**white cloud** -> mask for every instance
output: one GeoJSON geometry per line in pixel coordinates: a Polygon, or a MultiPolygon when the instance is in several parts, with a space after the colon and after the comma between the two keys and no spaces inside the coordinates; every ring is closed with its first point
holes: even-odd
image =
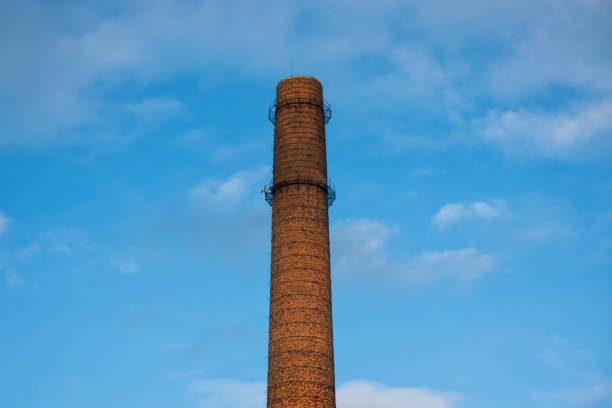
{"type": "Polygon", "coordinates": [[[477,218],[487,219],[503,217],[509,216],[507,203],[503,200],[492,200],[488,202],[477,201],[479,202],[466,202],[446,204],[432,217],[432,222],[440,227],[444,227],[459,221],[477,218]]]}
{"type": "Polygon", "coordinates": [[[331,235],[332,259],[334,263],[332,271],[340,276],[344,275],[385,278],[415,283],[430,282],[440,279],[449,278],[457,278],[468,281],[475,279],[496,268],[497,264],[497,257],[493,254],[480,253],[476,248],[465,248],[457,250],[428,251],[404,260],[394,259],[388,247],[390,239],[397,229],[385,225],[377,221],[368,219],[350,219],[337,222],[332,228],[331,235]]]}
{"type": "Polygon", "coordinates": [[[205,180],[188,190],[189,196],[199,201],[215,205],[222,209],[229,205],[233,205],[242,201],[245,197],[259,194],[267,178],[271,176],[269,166],[262,166],[256,169],[238,172],[225,179],[211,179],[205,180]]]}
{"type": "Polygon", "coordinates": [[[266,382],[242,382],[226,379],[219,379],[217,380],[196,380],[191,382],[190,387],[190,395],[199,402],[199,406],[205,408],[260,408],[266,405],[266,382]]]}
{"type": "Polygon", "coordinates": [[[145,119],[159,119],[165,116],[183,111],[187,109],[186,105],[178,101],[161,97],[148,99],[137,103],[124,104],[125,111],[141,117],[145,119]]]}
{"type": "Polygon", "coordinates": [[[539,402],[556,407],[565,406],[586,407],[602,401],[612,401],[612,382],[601,382],[587,387],[571,389],[551,391],[536,391],[532,393],[532,397],[539,402]]]}
{"type": "Polygon", "coordinates": [[[142,267],[133,257],[118,257],[112,262],[114,266],[118,269],[120,273],[125,274],[136,274],[141,271],[142,267]]]}
{"type": "Polygon", "coordinates": [[[0,235],[2,235],[8,228],[10,223],[10,219],[5,216],[1,211],[0,213],[0,235]]]}
{"type": "Polygon", "coordinates": [[[522,109],[503,112],[491,111],[486,118],[480,119],[477,123],[478,131],[484,140],[497,146],[507,154],[521,154],[552,157],[569,158],[583,153],[589,146],[593,146],[596,142],[609,143],[612,136],[612,100],[580,106],[570,111],[556,112],[538,111],[522,109]]]}
{"type": "Polygon", "coordinates": [[[450,408],[455,407],[460,398],[459,394],[435,391],[425,388],[391,387],[378,383],[366,381],[352,381],[342,384],[337,391],[337,405],[341,408],[404,408],[408,407],[431,408],[450,408]]]}

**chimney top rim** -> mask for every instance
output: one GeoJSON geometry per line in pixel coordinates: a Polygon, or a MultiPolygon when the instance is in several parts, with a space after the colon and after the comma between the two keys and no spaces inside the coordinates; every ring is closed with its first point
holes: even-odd
{"type": "Polygon", "coordinates": [[[290,75],[280,80],[277,86],[281,84],[283,82],[287,80],[299,78],[306,78],[311,79],[318,83],[320,85],[321,85],[320,81],[314,77],[313,76],[305,75],[290,75]]]}

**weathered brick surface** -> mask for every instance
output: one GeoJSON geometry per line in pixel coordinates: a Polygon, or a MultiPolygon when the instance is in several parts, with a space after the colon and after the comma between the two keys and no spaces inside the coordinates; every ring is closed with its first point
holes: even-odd
{"type": "Polygon", "coordinates": [[[309,307],[326,308],[331,312],[331,302],[313,295],[293,294],[292,295],[279,297],[270,300],[270,305],[272,311],[278,308],[285,308],[296,307],[307,308],[309,307]]]}
{"type": "Polygon", "coordinates": [[[309,351],[318,352],[332,356],[333,354],[333,348],[326,339],[319,339],[312,337],[288,337],[284,338],[280,338],[274,341],[270,342],[270,346],[269,351],[276,355],[284,353],[282,352],[295,351],[309,351]]]}
{"type": "Polygon", "coordinates": [[[296,394],[301,393],[314,396],[325,395],[329,393],[335,391],[325,384],[315,382],[311,383],[303,382],[290,382],[278,384],[278,386],[274,389],[273,393],[270,397],[271,400],[294,398],[296,394]]]}
{"type": "MultiPolygon", "coordinates": [[[[301,397],[295,397],[275,399],[273,400],[268,400],[268,406],[272,408],[297,407],[322,408],[326,408],[330,407],[335,406],[335,397],[326,399],[317,396],[313,397],[309,396],[303,396],[301,397]]],[[[329,391],[328,394],[333,394],[333,391],[329,391]]]]}
{"type": "Polygon", "coordinates": [[[335,407],[335,397],[329,252],[329,230],[327,192],[322,186],[327,185],[325,134],[324,119],[322,109],[323,97],[321,84],[312,77],[288,77],[277,85],[273,180],[275,187],[272,208],[272,232],[268,382],[268,408],[335,407]]]}

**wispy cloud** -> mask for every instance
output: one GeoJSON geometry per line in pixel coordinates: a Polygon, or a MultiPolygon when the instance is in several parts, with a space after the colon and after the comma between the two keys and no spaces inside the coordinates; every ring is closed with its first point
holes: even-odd
{"type": "Polygon", "coordinates": [[[544,242],[556,239],[569,237],[576,233],[567,225],[559,220],[544,220],[528,226],[515,233],[521,240],[527,240],[533,242],[544,242]]]}
{"type": "Polygon", "coordinates": [[[10,223],[10,219],[5,216],[1,211],[0,213],[0,235],[2,235],[9,227],[10,223]]]}
{"type": "Polygon", "coordinates": [[[539,356],[542,361],[546,363],[547,366],[567,376],[574,374],[574,370],[569,365],[564,354],[565,354],[567,346],[567,340],[559,336],[552,336],[546,348],[541,352],[539,356]]]}
{"type": "Polygon", "coordinates": [[[17,259],[21,261],[27,260],[37,255],[41,252],[41,245],[38,243],[33,243],[28,245],[21,247],[17,249],[15,254],[17,259]]]}
{"type": "Polygon", "coordinates": [[[445,173],[443,170],[436,169],[427,167],[420,167],[422,168],[417,168],[413,170],[410,172],[410,176],[414,177],[427,176],[441,175],[445,173]]]}
{"type": "Polygon", "coordinates": [[[496,268],[498,263],[498,259],[494,254],[482,253],[474,248],[465,248],[457,250],[449,250],[425,252],[414,259],[412,268],[409,271],[409,275],[412,279],[416,279],[424,281],[429,281],[445,277],[450,277],[457,276],[468,281],[480,277],[496,268]]]}
{"type": "Polygon", "coordinates": [[[537,401],[544,404],[557,407],[587,407],[602,401],[612,401],[612,382],[608,381],[606,382],[601,382],[591,385],[579,388],[550,391],[536,391],[532,393],[532,397],[537,401]]]}
{"type": "MultiPolygon", "coordinates": [[[[433,120],[452,117],[457,125],[466,117],[484,117],[479,130],[485,140],[510,151],[516,144],[551,157],[561,157],[585,144],[603,144],[609,101],[612,88],[611,59],[608,49],[610,7],[603,2],[545,2],[536,4],[522,0],[492,4],[476,0],[454,6],[438,1],[360,1],[359,6],[345,1],[330,3],[318,0],[298,3],[272,1],[257,7],[247,1],[174,2],[162,0],[154,3],[123,3],[110,15],[101,7],[75,7],[56,9],[51,4],[28,1],[8,1],[1,18],[6,40],[0,48],[0,60],[5,61],[0,87],[3,91],[0,119],[14,130],[0,134],[0,145],[27,145],[45,143],[72,143],[118,132],[113,116],[126,109],[155,117],[155,113],[182,110],[181,103],[162,97],[128,105],[114,97],[127,81],[138,88],[179,78],[196,70],[222,82],[227,71],[247,79],[278,78],[293,57],[299,54],[301,71],[314,72],[330,83],[330,89],[340,97],[339,103],[358,109],[364,96],[380,110],[394,115],[416,110],[443,113],[433,120]],[[560,86],[575,91],[573,100],[584,104],[584,108],[571,109],[527,108],[520,103],[560,86]],[[68,25],[56,24],[60,12],[69,14],[61,16],[75,23],[68,25]],[[98,132],[76,132],[84,124],[99,128],[98,132]],[[483,107],[477,102],[483,98],[491,102],[483,107]],[[535,131],[522,135],[532,125],[535,131]],[[474,53],[473,45],[484,52],[474,53]]],[[[432,148],[430,135],[419,135],[391,141],[392,149],[432,148]]],[[[404,135],[407,130],[397,126],[385,134],[404,135]]]]}
{"type": "Polygon", "coordinates": [[[32,262],[36,262],[45,257],[50,261],[51,258],[62,259],[72,258],[76,254],[82,252],[90,252],[97,246],[87,239],[81,230],[73,228],[59,228],[55,231],[46,231],[35,234],[35,239],[27,245],[17,246],[13,249],[0,254],[4,256],[0,260],[0,271],[4,270],[5,280],[6,285],[11,288],[23,288],[34,289],[39,286],[30,280],[37,275],[30,274],[24,278],[24,271],[30,270],[32,262]]]}
{"type": "Polygon", "coordinates": [[[26,284],[22,277],[19,274],[12,270],[8,270],[6,271],[5,272],[5,279],[6,285],[10,288],[14,289],[15,288],[19,288],[25,286],[26,284]]]}
{"type": "Polygon", "coordinates": [[[600,363],[602,356],[597,350],[587,347],[574,348],[568,339],[557,335],[551,335],[539,356],[540,360],[555,374],[562,374],[565,380],[563,388],[544,390],[540,389],[532,392],[531,397],[543,406],[558,407],[578,407],[601,406],[603,402],[612,403],[612,382],[605,373],[600,372],[600,363]]]}
{"type": "Polygon", "coordinates": [[[142,270],[142,266],[134,257],[130,256],[121,256],[116,258],[111,262],[113,266],[117,268],[121,274],[137,274],[142,270]]]}
{"type": "Polygon", "coordinates": [[[165,256],[171,253],[179,253],[183,256],[195,257],[200,262],[212,263],[221,262],[233,263],[246,261],[251,251],[262,251],[269,240],[269,207],[261,193],[262,187],[270,181],[271,173],[268,166],[260,166],[251,169],[235,172],[225,176],[210,176],[196,183],[171,200],[160,206],[155,206],[144,222],[150,232],[146,237],[137,237],[139,243],[132,248],[136,254],[147,254],[146,257],[165,256]],[[234,257],[237,252],[242,253],[242,257],[234,257]]]}
{"type": "Polygon", "coordinates": [[[457,278],[468,281],[478,278],[495,269],[498,263],[497,256],[493,254],[483,253],[474,248],[464,248],[456,250],[427,251],[404,260],[392,256],[388,246],[390,238],[399,230],[374,220],[368,219],[350,219],[337,222],[333,227],[331,240],[334,263],[333,271],[340,276],[346,275],[366,277],[373,276],[415,283],[433,282],[439,279],[450,278],[457,278]]]}
{"type": "Polygon", "coordinates": [[[29,281],[25,279],[20,273],[16,272],[13,268],[9,267],[5,267],[0,270],[4,269],[5,281],[6,286],[10,289],[28,289],[32,290],[38,287],[36,284],[29,281]]]}
{"type": "Polygon", "coordinates": [[[47,231],[42,234],[42,244],[48,253],[58,255],[72,255],[76,251],[92,251],[96,246],[96,244],[92,243],[80,229],[74,228],[61,228],[55,231],[47,231]]]}
{"type": "Polygon", "coordinates": [[[483,219],[488,219],[506,217],[510,215],[507,203],[503,200],[491,200],[488,202],[481,201],[473,202],[465,202],[446,204],[432,217],[432,223],[440,227],[445,227],[461,221],[478,218],[483,219]]]}
{"type": "Polygon", "coordinates": [[[485,141],[495,145],[508,154],[568,158],[584,153],[585,149],[600,143],[609,143],[612,136],[612,100],[584,105],[577,107],[572,110],[557,112],[521,109],[503,112],[493,111],[477,122],[480,134],[485,141]]]}
{"type": "Polygon", "coordinates": [[[201,202],[222,206],[233,205],[241,201],[246,197],[258,194],[270,175],[270,168],[267,166],[262,166],[256,169],[238,172],[224,179],[208,179],[201,182],[189,189],[189,196],[201,202]]]}
{"type": "Polygon", "coordinates": [[[161,118],[186,110],[188,106],[178,101],[162,97],[157,97],[155,98],[147,99],[137,103],[124,104],[124,109],[128,112],[147,120],[158,120],[161,118]]]}

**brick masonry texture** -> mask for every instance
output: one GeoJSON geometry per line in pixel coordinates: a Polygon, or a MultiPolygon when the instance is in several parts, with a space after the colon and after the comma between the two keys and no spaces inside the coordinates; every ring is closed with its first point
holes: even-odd
{"type": "Polygon", "coordinates": [[[268,408],[336,407],[333,350],[329,245],[329,226],[327,192],[321,187],[327,184],[325,126],[322,108],[323,96],[321,84],[312,77],[293,76],[283,79],[277,87],[274,149],[273,182],[275,186],[272,205],[272,235],[267,403],[268,408]]]}

